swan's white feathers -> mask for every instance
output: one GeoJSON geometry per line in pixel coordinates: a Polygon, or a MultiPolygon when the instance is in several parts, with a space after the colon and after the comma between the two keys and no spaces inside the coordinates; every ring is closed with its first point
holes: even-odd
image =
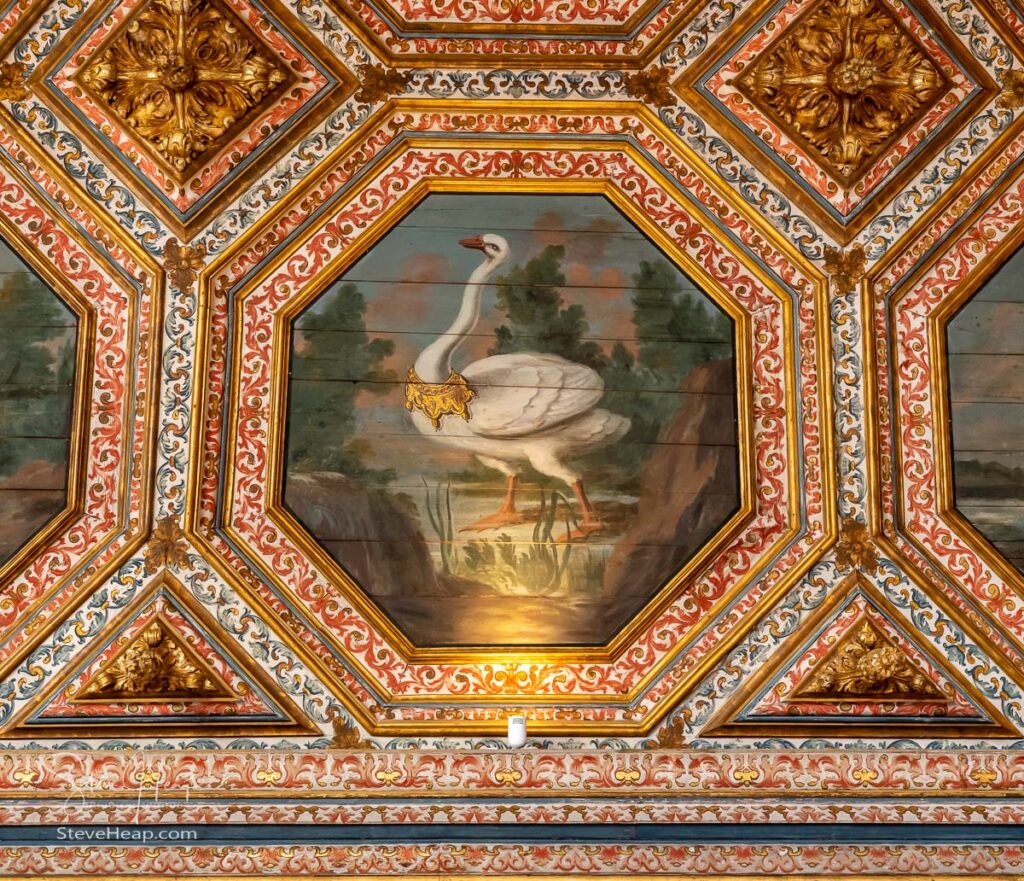
{"type": "Polygon", "coordinates": [[[472,417],[467,425],[471,431],[482,436],[513,437],[542,433],[584,414],[598,403],[604,393],[604,382],[593,369],[551,354],[531,353],[513,353],[484,358],[469,365],[462,373],[477,394],[470,406],[472,417]]]}

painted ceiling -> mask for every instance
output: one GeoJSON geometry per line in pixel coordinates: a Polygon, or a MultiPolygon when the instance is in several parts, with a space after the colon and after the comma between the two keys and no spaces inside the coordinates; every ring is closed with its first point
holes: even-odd
{"type": "MultiPolygon", "coordinates": [[[[121,822],[144,800],[147,821],[322,823],[605,822],[1021,822],[1016,793],[1024,772],[1024,586],[1018,549],[984,501],[964,494],[959,450],[999,452],[1007,481],[1021,452],[1013,369],[986,385],[987,355],[1020,355],[1013,308],[1022,282],[1008,261],[1024,240],[1024,11],[1012,0],[495,0],[127,0],[16,0],[0,8],[0,263],[21,260],[53,297],[73,369],[64,374],[67,473],[51,485],[42,519],[11,532],[0,572],[0,824],[121,822]],[[739,508],[615,633],[593,645],[422,645],[394,624],[289,511],[284,501],[289,345],[301,313],[432,196],[480,194],[601,196],[726,315],[735,329],[739,508]],[[532,742],[517,752],[503,742],[508,714],[526,713],[532,742]]],[[[775,848],[499,844],[297,848],[307,873],[556,872],[955,872],[1024,870],[1019,846],[797,844],[775,848]]],[[[249,841],[242,861],[225,845],[131,851],[132,871],[196,874],[294,871],[289,850],[249,841]]],[[[0,848],[0,872],[120,873],[119,856],[69,846],[0,848]]]]}

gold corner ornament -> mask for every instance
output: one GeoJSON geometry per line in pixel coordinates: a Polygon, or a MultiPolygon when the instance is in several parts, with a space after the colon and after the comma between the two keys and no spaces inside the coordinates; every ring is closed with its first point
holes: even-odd
{"type": "Polygon", "coordinates": [[[181,291],[187,291],[195,282],[198,276],[198,272],[203,268],[206,252],[205,247],[202,243],[194,247],[181,245],[177,239],[172,238],[167,241],[164,250],[164,267],[173,286],[181,291]]]}
{"type": "Polygon", "coordinates": [[[167,516],[158,521],[152,533],[144,558],[144,566],[147,574],[151,574],[163,568],[180,569],[188,566],[188,545],[176,516],[167,516]]]}
{"type": "Polygon", "coordinates": [[[918,119],[944,92],[949,82],[912,36],[880,0],[823,0],[798,19],[733,82],[738,89],[767,115],[781,125],[845,185],[851,186],[898,136],[918,119]]]}
{"type": "Polygon", "coordinates": [[[839,540],[836,546],[836,566],[841,571],[857,570],[868,574],[875,574],[880,564],[879,558],[868,528],[858,521],[848,517],[841,525],[839,540]]]}
{"type": "Polygon", "coordinates": [[[27,70],[26,65],[20,62],[5,62],[0,64],[0,100],[21,101],[29,96],[30,91],[26,84],[27,70]]]}
{"type": "Polygon", "coordinates": [[[362,736],[360,731],[352,721],[340,716],[332,720],[333,735],[330,744],[331,749],[350,750],[373,749],[373,744],[362,736]]]}
{"type": "Polygon", "coordinates": [[[639,99],[652,106],[661,107],[674,103],[675,97],[670,85],[671,71],[666,67],[652,67],[647,69],[623,76],[623,86],[627,94],[631,97],[639,99]]]}
{"type": "Polygon", "coordinates": [[[93,676],[72,700],[79,701],[152,701],[194,699],[224,700],[237,697],[199,657],[183,638],[158,616],[93,676]]]}
{"type": "Polygon", "coordinates": [[[858,244],[845,251],[829,246],[825,247],[824,258],[824,264],[826,271],[830,274],[834,293],[839,296],[845,296],[855,292],[857,284],[864,278],[867,258],[863,246],[858,244]]]}
{"type": "Polygon", "coordinates": [[[138,136],[145,140],[179,174],[187,173],[203,155],[219,147],[222,138],[254,117],[263,103],[294,77],[230,8],[215,0],[152,0],[120,27],[113,39],[83,65],[76,76],[81,85],[117,113],[138,136]]]}
{"type": "Polygon", "coordinates": [[[374,104],[394,95],[400,94],[406,90],[412,80],[412,73],[370,64],[361,64],[357,69],[359,86],[354,96],[357,101],[369,104],[374,104]]]}
{"type": "Polygon", "coordinates": [[[846,700],[853,699],[895,699],[941,701],[945,697],[928,676],[915,665],[904,651],[894,646],[868,619],[864,618],[842,637],[837,644],[810,672],[794,691],[791,700],[804,698],[846,700]]]}
{"type": "Polygon", "coordinates": [[[996,102],[997,106],[1005,109],[1016,110],[1024,106],[1024,70],[1008,70],[1000,71],[998,77],[1001,90],[996,102]]]}
{"type": "Polygon", "coordinates": [[[444,383],[435,384],[427,383],[419,378],[414,368],[409,368],[405,384],[405,408],[410,411],[419,410],[429,418],[435,430],[440,430],[443,417],[451,415],[458,416],[468,422],[471,418],[469,403],[476,397],[476,393],[468,384],[465,378],[453,369],[444,383]]]}

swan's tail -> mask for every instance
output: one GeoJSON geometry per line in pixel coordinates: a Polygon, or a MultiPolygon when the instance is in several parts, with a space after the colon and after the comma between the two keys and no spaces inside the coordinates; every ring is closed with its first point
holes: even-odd
{"type": "Polygon", "coordinates": [[[602,409],[595,409],[576,419],[564,424],[559,432],[567,442],[564,450],[575,452],[593,449],[621,439],[629,429],[632,422],[627,417],[602,409]]]}

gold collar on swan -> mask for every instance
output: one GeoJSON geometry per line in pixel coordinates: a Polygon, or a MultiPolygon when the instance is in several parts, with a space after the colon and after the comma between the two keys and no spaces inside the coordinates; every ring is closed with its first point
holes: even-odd
{"type": "Polygon", "coordinates": [[[442,418],[448,415],[459,416],[468,422],[471,418],[469,404],[476,396],[476,392],[468,384],[465,378],[453,369],[444,383],[435,384],[427,383],[419,378],[414,368],[410,368],[406,376],[405,389],[405,406],[408,411],[419,410],[429,418],[435,430],[440,431],[442,418]]]}

